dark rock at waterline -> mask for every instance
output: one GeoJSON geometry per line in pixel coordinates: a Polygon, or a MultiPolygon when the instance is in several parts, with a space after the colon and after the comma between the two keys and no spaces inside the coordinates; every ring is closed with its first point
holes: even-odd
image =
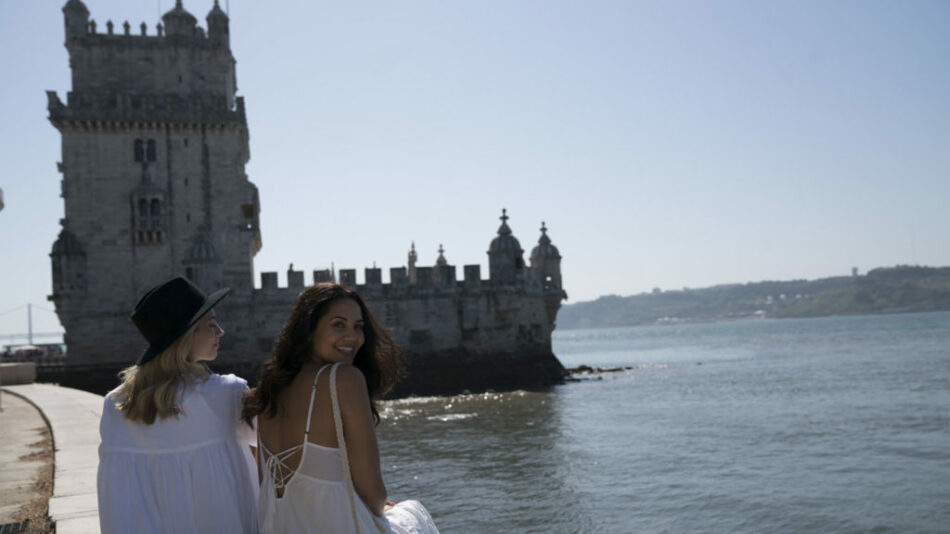
{"type": "MultiPolygon", "coordinates": [[[[404,375],[387,398],[399,398],[413,396],[452,395],[466,392],[475,393],[489,391],[538,390],[564,383],[569,373],[551,352],[533,353],[474,354],[461,350],[427,353],[416,353],[407,356],[404,368],[404,375]]],[[[37,368],[37,382],[48,382],[104,395],[119,384],[118,375],[130,362],[90,365],[70,365],[42,366],[37,368]]],[[[255,385],[260,361],[229,361],[223,358],[210,364],[212,371],[223,374],[232,373],[248,380],[251,387],[255,385]]]]}

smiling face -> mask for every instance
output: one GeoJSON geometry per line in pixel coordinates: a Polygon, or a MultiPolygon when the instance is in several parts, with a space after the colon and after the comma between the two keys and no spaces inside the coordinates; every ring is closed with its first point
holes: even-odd
{"type": "Polygon", "coordinates": [[[327,313],[318,319],[313,336],[313,356],[317,363],[322,364],[341,362],[351,364],[364,342],[364,320],[359,304],[351,298],[340,298],[330,303],[327,309],[327,313]]]}
{"type": "Polygon", "coordinates": [[[215,312],[212,310],[199,319],[192,342],[190,354],[190,360],[194,362],[205,361],[210,361],[216,359],[220,339],[225,333],[217,321],[215,312]]]}

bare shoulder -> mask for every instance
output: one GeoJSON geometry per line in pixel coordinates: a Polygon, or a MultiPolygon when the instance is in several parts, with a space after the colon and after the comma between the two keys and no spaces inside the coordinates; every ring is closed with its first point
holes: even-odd
{"type": "Polygon", "coordinates": [[[341,401],[345,404],[351,402],[356,402],[365,403],[368,398],[368,392],[365,377],[361,370],[351,365],[342,364],[337,368],[337,387],[341,401]]]}

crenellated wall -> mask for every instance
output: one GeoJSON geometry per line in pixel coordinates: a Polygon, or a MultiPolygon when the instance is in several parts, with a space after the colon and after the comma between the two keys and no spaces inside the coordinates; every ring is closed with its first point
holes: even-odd
{"type": "MultiPolygon", "coordinates": [[[[340,269],[338,273],[340,283],[353,287],[364,297],[374,314],[400,345],[412,352],[428,352],[461,349],[475,352],[503,351],[530,346],[550,351],[550,334],[554,327],[546,312],[546,293],[540,284],[525,282],[503,286],[479,278],[480,265],[466,265],[463,270],[468,276],[462,280],[455,280],[456,267],[451,265],[431,267],[417,267],[417,282],[408,283],[405,266],[391,269],[396,275],[387,284],[381,281],[381,268],[365,268],[363,284],[356,283],[356,269],[340,269]]],[[[304,271],[287,270],[288,286],[278,287],[278,272],[261,272],[261,288],[255,290],[252,298],[259,326],[276,335],[290,308],[304,286],[304,271]]],[[[323,271],[316,271],[311,283],[326,281],[322,275],[323,271]]]]}

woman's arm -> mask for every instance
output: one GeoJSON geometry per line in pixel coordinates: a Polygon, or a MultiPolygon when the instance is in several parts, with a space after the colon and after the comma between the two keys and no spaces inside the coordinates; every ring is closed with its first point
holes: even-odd
{"type": "Polygon", "coordinates": [[[381,472],[378,447],[368,393],[364,376],[360,370],[348,365],[338,367],[337,378],[337,386],[345,438],[353,482],[356,491],[372,512],[379,517],[383,514],[387,495],[381,472]]]}

